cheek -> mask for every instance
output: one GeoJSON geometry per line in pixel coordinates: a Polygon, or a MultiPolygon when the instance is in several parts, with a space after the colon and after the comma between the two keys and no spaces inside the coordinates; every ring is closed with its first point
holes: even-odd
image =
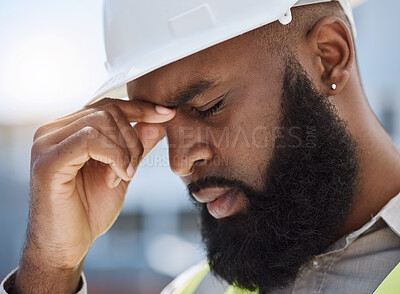
{"type": "Polygon", "coordinates": [[[248,98],[248,103],[242,103],[233,111],[229,114],[229,119],[223,128],[218,128],[218,142],[215,141],[211,144],[216,144],[217,150],[225,164],[224,168],[226,169],[224,173],[231,177],[242,180],[256,189],[261,191],[264,187],[264,176],[266,172],[267,165],[273,151],[274,142],[276,135],[279,130],[279,113],[277,109],[277,103],[267,103],[268,99],[259,99],[259,96],[253,96],[248,98]]]}
{"type": "Polygon", "coordinates": [[[273,151],[273,135],[270,130],[271,126],[267,125],[259,126],[257,128],[242,126],[241,131],[236,132],[229,148],[225,148],[225,156],[229,169],[233,176],[247,183],[257,190],[262,190],[264,186],[264,176],[266,172],[267,166],[273,151]]]}

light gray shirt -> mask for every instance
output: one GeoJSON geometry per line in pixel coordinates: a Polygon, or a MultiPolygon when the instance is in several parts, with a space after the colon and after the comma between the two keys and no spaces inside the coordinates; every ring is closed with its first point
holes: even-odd
{"type": "MultiPolygon", "coordinates": [[[[361,228],[341,238],[334,243],[322,254],[313,259],[313,261],[302,269],[297,279],[287,288],[274,291],[273,294],[355,294],[371,294],[400,261],[400,194],[393,198],[382,208],[380,212],[361,228]]],[[[223,294],[228,285],[224,282],[216,278],[209,272],[194,294],[223,294]]],[[[164,289],[163,294],[171,293],[191,276],[192,271],[184,273],[164,289]]],[[[15,276],[16,269],[3,280],[0,290],[0,294],[6,294],[11,292],[15,276]]],[[[87,286],[85,278],[82,273],[83,286],[77,294],[87,294],[87,286]]]]}

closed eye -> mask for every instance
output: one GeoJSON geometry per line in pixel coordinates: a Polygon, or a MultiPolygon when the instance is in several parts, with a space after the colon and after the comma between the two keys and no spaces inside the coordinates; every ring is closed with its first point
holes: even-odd
{"type": "Polygon", "coordinates": [[[214,100],[219,102],[217,102],[217,103],[208,108],[204,110],[201,110],[197,108],[194,108],[194,109],[199,117],[202,119],[208,118],[218,111],[223,105],[226,98],[232,91],[232,89],[230,90],[221,96],[214,100]]]}
{"type": "Polygon", "coordinates": [[[205,110],[201,110],[195,109],[195,110],[201,119],[204,119],[211,116],[212,115],[222,106],[224,100],[223,99],[221,100],[213,106],[205,110]]]}

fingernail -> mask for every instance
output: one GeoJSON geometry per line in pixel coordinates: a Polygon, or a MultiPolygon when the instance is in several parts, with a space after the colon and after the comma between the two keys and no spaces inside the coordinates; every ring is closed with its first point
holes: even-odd
{"type": "Polygon", "coordinates": [[[155,108],[156,112],[160,113],[158,114],[166,115],[171,113],[172,111],[173,110],[159,105],[156,105],[155,108]]]}
{"type": "Polygon", "coordinates": [[[126,172],[129,178],[132,178],[134,175],[135,170],[134,169],[132,165],[133,164],[129,164],[128,168],[127,168],[126,172]]]}
{"type": "Polygon", "coordinates": [[[122,179],[118,177],[114,183],[113,186],[113,188],[115,188],[120,184],[121,180],[122,179]]]}

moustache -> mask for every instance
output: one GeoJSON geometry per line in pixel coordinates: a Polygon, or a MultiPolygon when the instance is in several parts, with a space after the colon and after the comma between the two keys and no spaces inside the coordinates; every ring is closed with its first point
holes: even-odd
{"type": "Polygon", "coordinates": [[[233,188],[238,190],[246,195],[254,194],[258,193],[249,185],[240,180],[236,179],[228,179],[223,177],[215,176],[209,176],[204,178],[203,178],[190,183],[187,186],[187,190],[190,196],[194,199],[192,194],[198,192],[203,189],[210,188],[233,188]]]}

